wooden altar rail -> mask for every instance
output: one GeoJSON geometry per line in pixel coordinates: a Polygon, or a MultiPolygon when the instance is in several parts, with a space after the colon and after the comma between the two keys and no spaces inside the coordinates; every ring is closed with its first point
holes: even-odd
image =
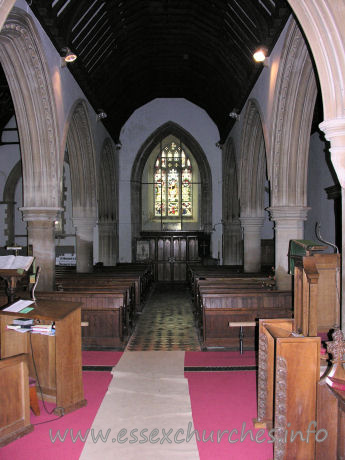
{"type": "MultiPolygon", "coordinates": [[[[268,291],[262,290],[250,290],[239,292],[234,290],[226,292],[208,293],[204,292],[200,293],[202,310],[202,325],[203,347],[221,346],[229,348],[238,348],[238,331],[234,328],[229,328],[229,322],[251,322],[263,318],[292,318],[292,300],[290,291],[268,291]]],[[[255,329],[251,327],[243,327],[244,337],[243,342],[244,348],[255,349],[256,341],[255,329]]]]}

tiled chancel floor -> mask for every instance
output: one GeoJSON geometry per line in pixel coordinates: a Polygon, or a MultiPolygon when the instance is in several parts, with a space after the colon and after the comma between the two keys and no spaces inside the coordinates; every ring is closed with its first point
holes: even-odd
{"type": "Polygon", "coordinates": [[[191,295],[188,286],[183,284],[163,283],[156,283],[145,305],[142,313],[139,318],[134,332],[127,346],[127,350],[133,351],[156,350],[168,351],[173,350],[200,351],[200,344],[195,326],[192,306],[191,295]]]}

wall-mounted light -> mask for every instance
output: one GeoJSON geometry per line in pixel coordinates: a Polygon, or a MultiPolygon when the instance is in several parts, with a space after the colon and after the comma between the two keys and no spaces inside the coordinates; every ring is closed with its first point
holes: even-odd
{"type": "Polygon", "coordinates": [[[102,109],[98,109],[97,112],[97,121],[99,121],[99,120],[107,118],[107,113],[102,109]]]}
{"type": "Polygon", "coordinates": [[[116,150],[120,150],[122,148],[122,144],[120,140],[119,139],[115,145],[116,150]]]}
{"type": "Polygon", "coordinates": [[[239,120],[240,118],[240,116],[237,110],[237,109],[234,108],[232,111],[232,112],[229,113],[229,117],[235,119],[235,120],[239,120]]]}
{"type": "Polygon", "coordinates": [[[61,64],[62,66],[66,66],[68,62],[69,63],[73,62],[77,59],[77,55],[73,52],[67,47],[63,47],[60,54],[61,56],[61,64]]]}
{"type": "Polygon", "coordinates": [[[268,50],[266,47],[262,46],[255,50],[255,51],[253,54],[253,58],[255,61],[256,62],[261,63],[265,66],[268,67],[270,62],[270,58],[268,56],[268,50]]]}

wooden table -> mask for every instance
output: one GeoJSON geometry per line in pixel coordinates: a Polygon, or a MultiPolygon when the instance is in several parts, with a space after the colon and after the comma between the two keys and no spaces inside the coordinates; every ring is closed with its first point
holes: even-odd
{"type": "Polygon", "coordinates": [[[35,308],[26,315],[4,311],[0,311],[0,355],[1,359],[27,352],[29,356],[29,375],[39,382],[42,392],[41,396],[38,388],[38,397],[42,396],[45,401],[56,403],[55,414],[65,414],[86,405],[87,401],[84,398],[82,375],[81,335],[81,314],[80,303],[76,302],[46,301],[40,301],[30,305],[35,308]],[[40,334],[22,333],[7,329],[7,324],[12,323],[14,318],[22,317],[24,316],[44,324],[55,323],[56,336],[49,336],[40,334]]]}

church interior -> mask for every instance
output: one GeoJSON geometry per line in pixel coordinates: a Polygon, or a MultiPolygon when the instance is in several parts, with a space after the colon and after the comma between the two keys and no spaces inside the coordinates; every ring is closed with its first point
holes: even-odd
{"type": "Polygon", "coordinates": [[[2,459],[54,459],[141,458],[150,459],[340,459],[345,458],[345,329],[343,248],[345,225],[342,197],[345,181],[345,0],[62,0],[4,0],[0,2],[0,442],[2,459]],[[93,433],[118,432],[116,439],[94,442],[93,433]],[[90,435],[65,441],[67,431],[90,435]],[[66,435],[56,443],[58,430],[66,435]]]}

